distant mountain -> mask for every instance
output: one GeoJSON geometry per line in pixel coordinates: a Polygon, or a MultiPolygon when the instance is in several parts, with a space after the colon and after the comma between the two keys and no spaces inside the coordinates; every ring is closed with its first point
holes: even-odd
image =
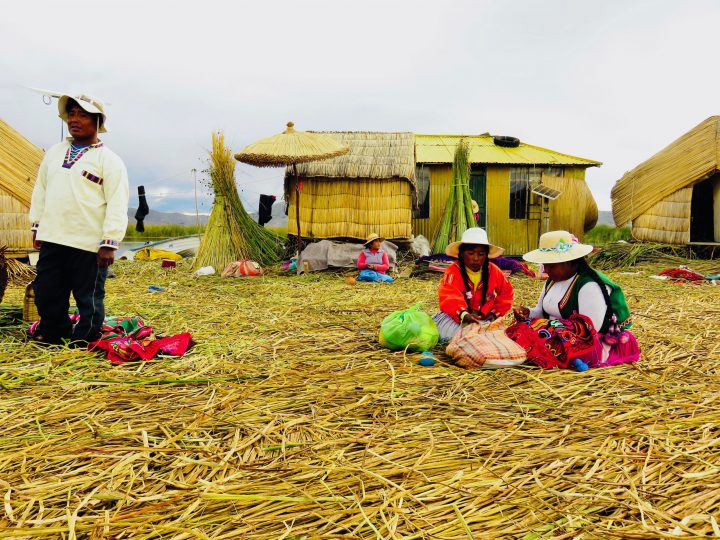
{"type": "MultiPolygon", "coordinates": [[[[193,214],[187,214],[176,212],[162,212],[151,210],[144,220],[144,224],[161,225],[173,224],[176,225],[196,225],[196,216],[193,214]]],[[[287,217],[285,214],[285,204],[282,202],[275,203],[272,208],[272,220],[266,225],[272,227],[282,227],[287,226],[287,217]]],[[[135,223],[134,216],[137,208],[128,208],[128,216],[131,224],[135,223]]],[[[206,225],[210,216],[201,214],[199,216],[200,224],[206,225]]],[[[257,221],[259,216],[257,212],[250,213],[253,220],[257,221]]]]}
{"type": "MultiPolygon", "coordinates": [[[[288,222],[288,218],[285,214],[285,204],[282,200],[274,203],[272,207],[271,212],[272,219],[265,226],[272,227],[286,227],[288,222]]],[[[259,212],[251,212],[250,215],[254,221],[258,221],[259,216],[259,212]]]]}
{"type": "Polygon", "coordinates": [[[613,216],[611,211],[599,211],[599,215],[597,225],[606,225],[615,226],[613,216]]]}
{"type": "MultiPolygon", "coordinates": [[[[195,215],[191,215],[175,212],[160,212],[151,210],[149,214],[145,219],[145,224],[161,224],[193,225],[197,222],[195,215]]],[[[285,203],[281,201],[275,203],[272,208],[272,220],[266,225],[272,227],[287,227],[288,218],[285,214],[285,203]]],[[[614,221],[611,211],[599,211],[598,225],[609,225],[614,226],[614,221]]],[[[134,223],[135,208],[128,208],[128,215],[130,223],[134,223]]],[[[201,224],[206,224],[208,220],[209,216],[200,214],[199,219],[201,224]]],[[[258,212],[249,213],[256,222],[258,218],[258,212]]]]}
{"type": "MultiPolygon", "coordinates": [[[[173,224],[178,225],[196,225],[196,216],[177,212],[162,212],[151,210],[144,220],[144,224],[161,225],[173,224]]],[[[128,208],[128,216],[131,223],[135,223],[135,217],[136,208],[128,208]]],[[[200,214],[199,217],[200,224],[206,224],[208,220],[209,216],[200,214]]]]}

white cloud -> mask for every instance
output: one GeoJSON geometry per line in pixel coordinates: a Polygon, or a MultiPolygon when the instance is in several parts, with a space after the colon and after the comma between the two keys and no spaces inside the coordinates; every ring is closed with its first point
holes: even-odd
{"type": "MultiPolygon", "coordinates": [[[[712,0],[685,2],[654,0],[587,2],[561,0],[500,2],[480,1],[367,1],[360,3],[321,1],[229,2],[108,1],[93,4],[92,9],[43,0],[6,6],[0,24],[0,116],[44,148],[59,140],[57,113],[24,87],[33,86],[90,93],[112,102],[108,110],[112,132],[104,139],[126,160],[133,185],[144,184],[151,194],[155,183],[169,189],[163,197],[149,198],[151,207],[195,211],[190,169],[203,169],[212,130],[222,129],[233,149],[282,130],[289,119],[295,121],[299,129],[409,131],[425,133],[498,133],[518,136],[527,142],[605,162],[603,168],[588,171],[588,180],[601,208],[610,209],[609,192],[614,182],[625,172],[710,115],[718,113],[717,89],[720,77],[715,67],[720,4],[712,0]]],[[[237,179],[247,205],[256,205],[259,192],[282,195],[282,170],[238,167],[237,179]]],[[[210,199],[206,194],[203,203],[209,211],[210,199]]]]}

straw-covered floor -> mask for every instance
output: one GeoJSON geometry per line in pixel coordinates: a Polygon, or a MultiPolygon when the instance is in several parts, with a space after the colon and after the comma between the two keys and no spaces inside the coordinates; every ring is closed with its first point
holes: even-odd
{"type": "MultiPolygon", "coordinates": [[[[108,281],[108,309],[114,314],[140,314],[164,332],[192,331],[199,344],[184,358],[115,367],[88,352],[27,344],[15,329],[0,329],[0,497],[0,537],[113,538],[662,538],[677,534],[689,538],[720,534],[716,519],[720,519],[720,287],[671,284],[646,277],[660,268],[642,266],[643,275],[610,274],[625,286],[636,317],[635,329],[644,352],[641,364],[580,373],[521,368],[498,371],[465,371],[444,363],[428,368],[417,366],[416,357],[379,349],[374,340],[383,316],[419,301],[434,311],[437,279],[399,279],[394,285],[347,284],[342,275],[277,276],[240,280],[190,276],[185,261],[179,269],[164,271],[154,264],[121,262],[114,267],[119,277],[108,281]],[[150,283],[167,287],[165,293],[145,293],[150,283]]],[[[520,276],[513,279],[520,302],[536,300],[540,283],[520,276]]],[[[22,286],[12,285],[4,304],[21,304],[22,286]]]]}

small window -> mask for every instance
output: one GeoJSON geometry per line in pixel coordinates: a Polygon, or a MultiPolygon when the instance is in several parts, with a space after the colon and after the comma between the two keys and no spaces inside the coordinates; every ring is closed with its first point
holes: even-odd
{"type": "Polygon", "coordinates": [[[417,201],[417,208],[413,210],[413,218],[420,219],[429,218],[430,210],[430,171],[427,167],[421,166],[416,166],[416,173],[417,201]]]}
{"type": "Polygon", "coordinates": [[[543,174],[553,176],[563,176],[563,167],[510,167],[510,196],[509,219],[528,219],[530,211],[530,207],[536,197],[530,197],[531,185],[536,185],[540,183],[543,174]]]}

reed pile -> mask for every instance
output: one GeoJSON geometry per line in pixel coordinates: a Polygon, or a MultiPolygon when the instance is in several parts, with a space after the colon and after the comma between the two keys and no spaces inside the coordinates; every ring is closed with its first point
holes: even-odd
{"type": "Polygon", "coordinates": [[[469,156],[470,148],[466,140],[461,140],[455,150],[453,165],[453,186],[448,197],[442,219],[439,224],[433,240],[433,253],[444,253],[448,244],[460,240],[466,229],[474,226],[474,221],[469,184],[469,156]]]}
{"type": "MultiPolygon", "coordinates": [[[[437,279],[400,279],[393,284],[347,284],[343,275],[267,276],[251,279],[196,278],[187,272],[189,261],[181,261],[179,269],[163,270],[157,264],[121,261],[113,267],[119,277],[108,281],[108,313],[141,315],[167,334],[190,330],[199,344],[183,359],[163,358],[146,364],[111,367],[107,361],[80,350],[40,347],[23,341],[21,328],[0,333],[0,490],[5,501],[0,513],[0,538],[432,538],[445,539],[528,538],[693,538],[716,534],[720,503],[720,438],[716,413],[720,395],[720,286],[678,285],[647,278],[662,266],[640,266],[643,275],[608,274],[626,289],[643,355],[640,364],[586,372],[546,371],[528,367],[498,371],[467,371],[453,367],[437,348],[439,364],[429,369],[417,365],[417,357],[380,349],[375,341],[381,319],[420,300],[431,314],[436,308],[437,279]],[[168,288],[165,293],[143,293],[150,283],[168,288]]],[[[535,303],[543,282],[512,276],[518,303],[535,303]]],[[[10,284],[6,303],[22,304],[22,287],[10,284]]]]}
{"type": "Polygon", "coordinates": [[[8,258],[6,262],[8,277],[10,281],[26,284],[34,279],[36,272],[34,268],[25,263],[13,258],[8,258]]]}
{"type": "Polygon", "coordinates": [[[638,265],[647,264],[655,264],[671,266],[689,265],[701,272],[712,273],[711,270],[720,269],[720,260],[714,260],[688,259],[688,256],[694,256],[687,246],[679,246],[646,242],[613,242],[602,246],[600,250],[589,257],[590,263],[595,267],[605,270],[633,268],[638,265]]]}
{"type": "Polygon", "coordinates": [[[200,244],[193,268],[212,266],[218,271],[222,271],[229,262],[245,259],[253,260],[263,265],[273,264],[279,261],[283,253],[282,240],[273,233],[257,224],[250,216],[244,208],[238,194],[234,176],[235,162],[230,148],[225,146],[223,133],[212,133],[212,149],[210,153],[210,175],[215,198],[206,229],[200,244]]]}

